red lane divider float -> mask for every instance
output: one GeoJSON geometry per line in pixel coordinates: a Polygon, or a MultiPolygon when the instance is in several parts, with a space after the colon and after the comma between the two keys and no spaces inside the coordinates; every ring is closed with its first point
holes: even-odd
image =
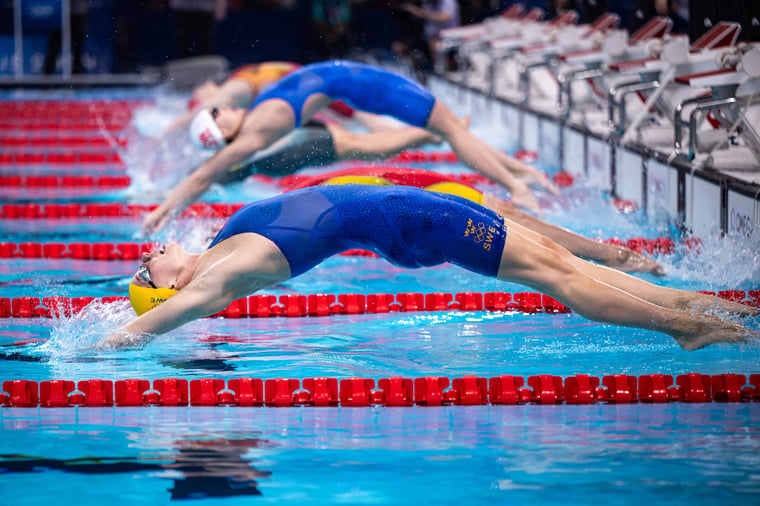
{"type": "MultiPolygon", "coordinates": [[[[131,183],[131,178],[126,175],[102,175],[98,176],[86,175],[51,174],[37,175],[5,174],[7,175],[0,175],[0,187],[26,188],[73,187],[100,188],[127,188],[131,183]]],[[[0,218],[13,217],[14,211],[14,204],[4,204],[9,206],[11,216],[6,216],[0,213],[0,218]]],[[[50,206],[55,206],[52,204],[44,204],[50,206]]],[[[4,155],[0,153],[0,158],[4,155]]]]}
{"type": "Polygon", "coordinates": [[[0,136],[5,131],[15,133],[21,131],[31,134],[36,134],[39,132],[56,132],[65,131],[66,133],[75,132],[93,132],[105,130],[111,132],[120,132],[126,129],[129,125],[130,121],[130,117],[116,118],[111,118],[105,117],[99,120],[97,117],[81,118],[57,118],[53,117],[39,118],[32,118],[21,121],[17,121],[0,116],[0,136]]]}
{"type": "Polygon", "coordinates": [[[87,152],[75,151],[51,152],[16,152],[7,150],[0,154],[0,164],[19,165],[71,165],[108,164],[109,168],[120,169],[125,169],[125,166],[119,154],[115,151],[91,151],[87,152]]]}
{"type": "MultiPolygon", "coordinates": [[[[0,175],[0,187],[27,188],[70,187],[105,188],[127,188],[131,183],[131,178],[126,175],[105,175],[101,176],[58,174],[40,174],[36,175],[14,174],[0,175]]],[[[57,154],[35,155],[28,159],[30,163],[79,163],[83,157],[91,163],[103,163],[103,158],[114,157],[118,159],[118,155],[55,153],[57,154]]],[[[278,178],[261,175],[250,176],[266,184],[277,184],[284,188],[296,187],[311,176],[295,175],[278,178]]],[[[50,215],[28,216],[24,214],[24,208],[29,205],[13,204],[6,204],[8,211],[0,211],[0,218],[56,218],[55,212],[50,215]]],[[[451,176],[460,182],[472,185],[479,184],[492,184],[492,182],[479,174],[459,174],[451,176]]],[[[619,212],[627,214],[638,209],[638,204],[634,201],[622,199],[613,199],[613,204],[619,212]]],[[[572,176],[566,173],[558,173],[553,176],[554,181],[560,186],[566,187],[572,185],[572,176]]],[[[0,163],[12,163],[15,155],[11,153],[0,153],[0,163]]],[[[153,209],[158,205],[146,205],[144,209],[153,209]]],[[[133,216],[133,213],[119,213],[124,216],[133,216]]],[[[46,204],[54,209],[57,204],[46,204]]],[[[199,205],[214,205],[212,204],[195,203],[199,205]]],[[[243,204],[230,204],[238,207],[243,204]]]]}
{"type": "MultiPolygon", "coordinates": [[[[35,258],[56,259],[71,258],[81,260],[138,260],[144,252],[150,252],[157,244],[151,243],[122,242],[118,243],[104,242],[93,243],[81,242],[66,243],[56,242],[43,243],[37,242],[14,243],[10,242],[0,242],[0,258],[19,258],[30,259],[35,258]]],[[[54,215],[59,218],[74,218],[83,216],[114,217],[129,215],[135,211],[123,207],[119,204],[94,205],[84,209],[75,204],[61,204],[52,209],[35,207],[34,203],[22,210],[26,216],[37,216],[41,214],[54,215]]],[[[611,238],[603,242],[624,245],[638,252],[646,252],[652,254],[671,254],[675,248],[673,240],[666,238],[647,239],[641,238],[634,238],[623,241],[617,238],[611,238]]],[[[190,215],[220,218],[232,213],[232,210],[221,205],[200,210],[191,210],[190,215]]],[[[352,249],[340,254],[344,256],[380,257],[371,251],[358,249],[352,249]]]]}
{"type": "Polygon", "coordinates": [[[760,374],[745,375],[732,373],[713,375],[690,373],[675,376],[664,374],[647,374],[638,376],[617,374],[599,377],[582,374],[566,377],[547,375],[528,376],[527,381],[522,376],[504,375],[491,377],[465,376],[453,378],[433,376],[411,378],[399,377],[372,378],[356,377],[347,378],[321,377],[299,379],[289,378],[264,379],[245,377],[226,380],[219,378],[186,379],[180,378],[144,379],[103,380],[97,379],[75,381],[62,379],[37,381],[20,379],[3,381],[0,396],[0,406],[23,407],[239,406],[244,407],[284,407],[303,406],[326,407],[356,407],[379,406],[398,407],[460,405],[594,404],[598,403],[617,404],[685,402],[691,403],[760,401],[760,374]]]}
{"type": "Polygon", "coordinates": [[[17,100],[0,102],[0,115],[4,117],[27,118],[99,116],[105,114],[130,114],[134,108],[154,104],[152,100],[141,99],[91,100],[32,100],[17,100]]]}
{"type": "MultiPolygon", "coordinates": [[[[72,218],[117,217],[141,217],[158,207],[158,204],[89,203],[25,203],[23,204],[1,204],[0,209],[0,219],[49,219],[72,218]]],[[[227,218],[246,204],[210,203],[197,202],[190,205],[181,216],[190,217],[227,218]]],[[[99,176],[99,180],[103,185],[108,184],[119,188],[125,181],[124,177],[118,176],[99,176]]],[[[35,176],[46,186],[53,181],[46,181],[47,176],[35,176]]],[[[67,186],[67,178],[63,176],[63,186],[67,186]]]]}
{"type": "Polygon", "coordinates": [[[109,139],[101,136],[81,135],[74,136],[70,135],[62,136],[48,135],[30,136],[0,136],[0,147],[5,148],[112,148],[112,142],[123,148],[127,146],[127,139],[124,137],[109,139]]]}
{"type": "Polygon", "coordinates": [[[36,100],[22,100],[18,101],[8,101],[0,103],[0,131],[7,130],[15,132],[22,130],[26,131],[45,130],[95,130],[104,129],[112,131],[121,130],[128,126],[132,116],[132,110],[137,107],[153,103],[145,100],[74,100],[58,101],[36,100]]]}
{"type": "MultiPolygon", "coordinates": [[[[455,310],[560,314],[571,313],[570,308],[548,296],[537,292],[469,292],[449,293],[441,292],[427,293],[408,292],[399,294],[378,293],[365,295],[353,293],[341,294],[296,294],[280,295],[258,294],[239,299],[211,317],[239,318],[292,317],[321,317],[335,315],[401,312],[425,312],[455,310]]],[[[0,297],[0,318],[68,317],[81,311],[92,302],[113,303],[127,300],[127,296],[110,296],[99,299],[85,296],[79,297],[50,296],[44,297],[24,296],[13,298],[0,297]]],[[[713,296],[760,308],[760,290],[722,290],[717,292],[699,291],[713,296]]]]}
{"type": "MultiPolygon", "coordinates": [[[[259,294],[239,299],[212,317],[241,318],[327,316],[345,314],[462,310],[467,311],[516,311],[534,313],[570,313],[568,307],[543,294],[530,292],[511,293],[501,292],[463,292],[459,293],[443,293],[357,294],[353,293],[345,294],[276,295],[259,294]]],[[[53,296],[43,297],[24,296],[13,298],[0,297],[0,318],[67,317],[80,312],[92,302],[113,303],[127,300],[127,296],[111,296],[102,298],[53,296]]]]}

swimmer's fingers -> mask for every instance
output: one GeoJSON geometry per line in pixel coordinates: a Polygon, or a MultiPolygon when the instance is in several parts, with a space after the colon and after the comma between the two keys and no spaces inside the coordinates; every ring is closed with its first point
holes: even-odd
{"type": "Polygon", "coordinates": [[[558,186],[544,173],[540,173],[538,183],[545,189],[555,196],[560,194],[560,190],[558,186]]]}
{"type": "Polygon", "coordinates": [[[161,208],[157,208],[157,209],[148,214],[145,218],[142,225],[142,230],[144,234],[149,235],[159,231],[166,225],[169,219],[169,215],[161,210],[161,208]]]}
{"type": "Polygon", "coordinates": [[[511,196],[510,203],[534,214],[539,214],[539,205],[537,200],[535,196],[529,191],[524,191],[520,192],[513,192],[511,196]]]}

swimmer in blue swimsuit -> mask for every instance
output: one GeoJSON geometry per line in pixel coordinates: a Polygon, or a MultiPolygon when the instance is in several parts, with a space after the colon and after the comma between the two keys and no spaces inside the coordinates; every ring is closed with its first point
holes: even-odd
{"type": "Polygon", "coordinates": [[[206,191],[213,182],[221,180],[230,167],[241,163],[270,146],[335,101],[343,101],[363,112],[391,116],[412,126],[423,128],[449,143],[462,162],[510,191],[513,204],[536,212],[539,204],[527,185],[535,183],[556,194],[558,190],[542,172],[507,155],[474,136],[457,116],[424,88],[407,79],[389,72],[363,64],[343,61],[331,61],[304,66],[264,90],[249,109],[222,107],[200,111],[191,124],[190,131],[192,141],[201,148],[219,150],[180,184],[157,209],[146,217],[142,228],[148,232],[158,230],[206,191]]]}
{"type": "Polygon", "coordinates": [[[405,268],[427,267],[449,262],[485,276],[521,283],[555,298],[589,319],[620,325],[650,329],[670,334],[684,349],[696,349],[718,342],[741,342],[759,334],[733,322],[700,312],[714,305],[744,315],[757,314],[757,309],[703,294],[658,286],[620,272],[584,261],[545,237],[511,222],[508,229],[502,216],[462,197],[429,192],[418,188],[360,185],[310,187],[249,204],[232,216],[205,252],[191,255],[175,243],[143,255],[143,262],[130,284],[130,301],[140,316],[105,339],[100,347],[139,346],[156,336],[196,319],[215,314],[241,298],[304,273],[332,255],[354,248],[368,249],[405,268]]]}

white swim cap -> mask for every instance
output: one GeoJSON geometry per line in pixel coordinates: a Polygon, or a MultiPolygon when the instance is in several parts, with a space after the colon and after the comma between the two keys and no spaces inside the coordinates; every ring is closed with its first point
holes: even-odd
{"type": "Polygon", "coordinates": [[[226,141],[219,127],[216,123],[209,110],[205,109],[197,113],[190,126],[190,134],[192,143],[200,149],[211,150],[216,150],[220,149],[226,145],[226,141]]]}

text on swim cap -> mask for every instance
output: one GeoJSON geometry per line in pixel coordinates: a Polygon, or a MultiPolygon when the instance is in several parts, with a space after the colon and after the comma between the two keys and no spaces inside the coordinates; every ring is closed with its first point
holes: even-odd
{"type": "Polygon", "coordinates": [[[201,142],[205,148],[211,149],[219,147],[218,143],[215,139],[213,134],[209,128],[207,128],[202,132],[200,133],[199,138],[201,142]]]}

